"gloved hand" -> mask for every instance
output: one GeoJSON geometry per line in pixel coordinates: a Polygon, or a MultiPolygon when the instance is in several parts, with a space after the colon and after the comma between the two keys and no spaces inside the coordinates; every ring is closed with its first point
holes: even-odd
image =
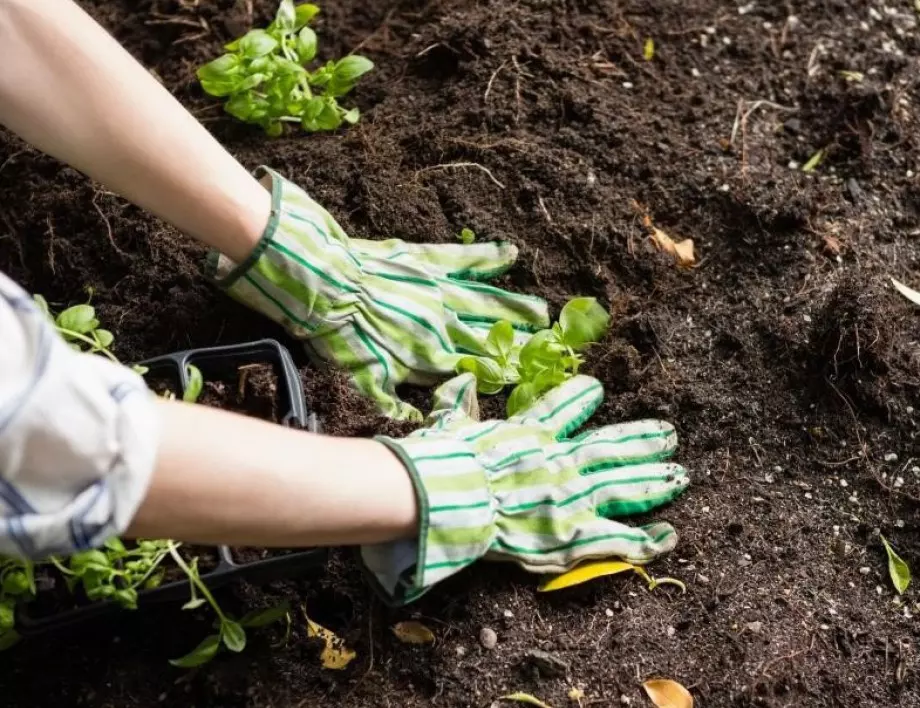
{"type": "Polygon", "coordinates": [[[365,566],[387,598],[395,604],[409,602],[440,581],[480,559],[512,561],[533,573],[560,573],[587,559],[615,557],[643,564],[674,548],[678,538],[671,524],[659,522],[635,528],[611,519],[647,511],[672,500],[690,484],[684,468],[666,461],[678,446],[675,430],[669,423],[649,420],[607,426],[568,440],[568,436],[588,419],[603,400],[601,382],[587,376],[577,376],[544,395],[528,409],[506,420],[478,422],[476,383],[471,374],[464,374],[439,387],[430,426],[403,439],[379,438],[404,462],[413,479],[421,510],[421,528],[415,558],[405,560],[406,543],[365,546],[360,551],[365,566]]]}
{"type": "Polygon", "coordinates": [[[271,220],[260,243],[246,262],[237,265],[220,253],[211,254],[211,270],[219,285],[236,299],[285,326],[292,335],[305,341],[314,355],[350,370],[358,389],[375,400],[382,412],[390,417],[421,420],[422,414],[396,397],[395,387],[402,382],[430,385],[453,373],[458,360],[466,355],[486,355],[485,340],[492,323],[505,318],[516,328],[518,344],[526,340],[529,331],[549,326],[547,304],[539,298],[515,294],[477,282],[501,274],[516,260],[517,248],[505,243],[418,245],[395,239],[380,241],[350,239],[331,216],[296,185],[264,167],[259,171],[271,182],[273,205],[271,220]]]}

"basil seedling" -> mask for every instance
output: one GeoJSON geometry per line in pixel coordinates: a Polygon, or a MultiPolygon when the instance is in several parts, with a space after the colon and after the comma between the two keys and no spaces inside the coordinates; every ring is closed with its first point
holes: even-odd
{"type": "Polygon", "coordinates": [[[228,99],[223,108],[231,115],[244,122],[260,125],[268,136],[276,137],[282,134],[284,123],[299,124],[306,132],[333,131],[344,123],[356,124],[360,117],[358,108],[344,109],[337,100],[352,90],[361,76],[373,69],[373,63],[361,55],[350,55],[337,61],[329,61],[313,71],[307,69],[317,56],[317,35],[308,25],[319,12],[319,8],[312,4],[294,5],[294,0],[282,0],[274,20],[266,29],[254,29],[225,46],[227,53],[199,68],[197,75],[203,89],[210,95],[228,99]]]}

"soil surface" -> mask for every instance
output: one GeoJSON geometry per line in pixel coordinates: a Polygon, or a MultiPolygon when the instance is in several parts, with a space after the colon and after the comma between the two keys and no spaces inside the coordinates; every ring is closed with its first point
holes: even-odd
{"type": "MultiPolygon", "coordinates": [[[[409,608],[390,612],[372,598],[348,552],[337,552],[324,573],[266,588],[240,587],[224,600],[241,613],[288,597],[295,609],[292,637],[277,649],[282,630],[252,632],[248,649],[191,674],[170,668],[165,660],[185,652],[207,631],[207,622],[171,606],[65,636],[23,644],[1,659],[0,690],[3,706],[212,706],[250,708],[313,706],[489,706],[498,696],[524,690],[559,708],[577,686],[586,706],[648,705],[639,683],[650,677],[672,677],[690,688],[701,706],[920,706],[916,588],[898,598],[888,578],[880,531],[915,569],[920,568],[920,330],[917,310],[890,288],[888,276],[920,286],[920,128],[917,123],[920,44],[914,3],[873,0],[726,1],[584,0],[344,0],[326,5],[317,27],[324,58],[359,48],[378,64],[353,96],[364,119],[342,134],[269,138],[223,115],[195,83],[194,70],[240,32],[268,22],[275,3],[264,0],[83,0],[83,4],[249,168],[267,163],[304,186],[352,235],[453,243],[464,226],[486,239],[507,238],[521,247],[521,261],[499,284],[547,297],[556,309],[574,295],[598,296],[614,313],[612,332],[591,354],[588,370],[604,382],[608,395],[593,424],[656,415],[676,424],[692,485],[678,501],[653,516],[672,521],[682,536],[676,551],[651,569],[687,582],[687,594],[666,587],[651,592],[635,577],[613,576],[561,594],[537,594],[533,576],[483,564],[454,578],[409,608]],[[358,656],[344,672],[321,671],[316,641],[307,640],[301,607],[352,645],[358,656]],[[675,239],[693,238],[699,263],[684,270],[651,245],[645,215],[675,239]],[[389,628],[410,616],[427,624],[438,637],[432,646],[401,645],[389,628]],[[498,633],[491,651],[478,642],[485,626],[498,633]]],[[[179,349],[286,335],[215,290],[201,275],[202,249],[175,230],[8,135],[0,135],[0,268],[56,305],[83,301],[86,286],[123,359],[139,359],[179,349]]],[[[314,372],[303,361],[305,389],[330,432],[369,436],[388,428],[335,372],[314,372]]]]}

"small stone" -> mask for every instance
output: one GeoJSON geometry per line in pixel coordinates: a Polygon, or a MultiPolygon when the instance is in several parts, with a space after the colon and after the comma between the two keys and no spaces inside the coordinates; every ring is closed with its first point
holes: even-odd
{"type": "Polygon", "coordinates": [[[623,82],[622,84],[623,88],[628,89],[632,89],[634,85],[632,82],[623,82]]]}
{"type": "Polygon", "coordinates": [[[903,487],[904,483],[904,478],[899,476],[895,479],[893,487],[898,488],[903,487]]]}
{"type": "Polygon", "coordinates": [[[905,412],[909,415],[913,414],[914,410],[915,409],[911,406],[907,406],[905,410],[905,412]]]}
{"type": "Polygon", "coordinates": [[[844,488],[848,487],[848,484],[847,480],[843,479],[841,479],[840,482],[840,486],[844,488]]]}
{"type": "Polygon", "coordinates": [[[803,315],[803,320],[807,323],[811,323],[812,321],[812,319],[810,315],[806,314],[803,315]]]}
{"type": "Polygon", "coordinates": [[[896,453],[890,452],[892,453],[887,453],[884,457],[884,461],[887,462],[894,462],[898,460],[898,456],[896,453]]]}
{"type": "MultiPolygon", "coordinates": [[[[710,512],[710,508],[709,506],[705,506],[700,510],[704,513],[708,513],[710,512]]],[[[920,473],[920,468],[917,468],[917,473],[920,473]]]]}
{"type": "Polygon", "coordinates": [[[701,574],[700,573],[697,577],[698,582],[702,584],[708,584],[710,581],[709,577],[701,574]]]}
{"type": "Polygon", "coordinates": [[[747,630],[754,634],[760,634],[763,629],[763,622],[759,621],[753,621],[746,625],[747,630]]]}
{"type": "Polygon", "coordinates": [[[457,645],[455,648],[455,652],[457,656],[462,658],[466,655],[467,651],[466,647],[462,645],[457,645]]]}
{"type": "Polygon", "coordinates": [[[505,619],[511,619],[515,618],[513,613],[510,609],[505,609],[502,614],[505,619]]]}
{"type": "Polygon", "coordinates": [[[765,483],[770,484],[774,483],[775,479],[774,475],[769,473],[765,474],[764,479],[765,483]]]}
{"type": "Polygon", "coordinates": [[[813,499],[813,495],[809,492],[806,492],[804,495],[805,498],[810,500],[813,499]]]}
{"type": "Polygon", "coordinates": [[[672,626],[668,626],[666,630],[666,633],[669,638],[673,638],[676,633],[676,628],[672,626]]]}
{"type": "Polygon", "coordinates": [[[879,596],[881,596],[883,593],[883,589],[881,585],[877,585],[876,587],[876,591],[879,596]]]}
{"type": "Polygon", "coordinates": [[[799,162],[794,160],[790,160],[787,166],[789,170],[798,170],[801,166],[799,162]]]}
{"type": "Polygon", "coordinates": [[[612,618],[614,616],[614,612],[611,608],[606,608],[605,610],[605,614],[608,618],[612,618]]]}
{"type": "Polygon", "coordinates": [[[691,75],[695,78],[699,78],[701,75],[700,71],[694,67],[694,68],[691,69],[691,75]]]}
{"type": "Polygon", "coordinates": [[[631,704],[631,698],[624,694],[620,696],[620,703],[627,706],[631,704]]]}
{"type": "Polygon", "coordinates": [[[479,641],[483,647],[489,650],[493,649],[497,645],[498,639],[496,632],[492,629],[488,627],[485,627],[480,630],[479,641]]]}
{"type": "Polygon", "coordinates": [[[595,174],[593,172],[589,172],[587,176],[587,184],[589,187],[593,187],[596,183],[597,179],[595,174]]]}

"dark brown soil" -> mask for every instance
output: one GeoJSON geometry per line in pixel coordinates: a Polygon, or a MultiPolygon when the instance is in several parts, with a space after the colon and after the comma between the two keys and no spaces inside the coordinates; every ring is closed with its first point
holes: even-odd
{"type": "MultiPolygon", "coordinates": [[[[704,706],[920,706],[916,590],[898,599],[887,576],[879,530],[914,568],[920,568],[920,395],[918,312],[890,288],[887,276],[920,285],[920,189],[917,114],[920,44],[913,3],[848,0],[738,3],[721,0],[487,0],[477,3],[418,0],[344,0],[324,6],[319,39],[330,57],[359,46],[378,63],[356,94],[364,120],[344,134],[268,138],[223,116],[195,85],[193,70],[237,33],[270,17],[273,1],[83,0],[85,5],[188,106],[247,167],[269,164],[302,184],[355,235],[449,242],[467,225],[483,239],[507,238],[521,246],[521,262],[500,284],[547,297],[556,308],[573,295],[594,295],[610,305],[615,321],[608,339],[593,350],[587,370],[602,379],[609,393],[595,424],[656,415],[676,423],[693,484],[679,501],[654,515],[672,521],[682,534],[679,547],[653,570],[687,582],[685,596],[619,575],[558,595],[536,594],[534,577],[483,564],[446,583],[406,611],[390,612],[373,600],[349,554],[341,551],[322,576],[265,589],[241,588],[227,601],[243,610],[286,598],[350,642],[358,656],[345,672],[322,671],[299,612],[288,645],[270,651],[273,632],[255,633],[246,652],[189,675],[170,668],[165,659],[185,652],[208,628],[170,607],[78,634],[24,645],[3,657],[0,680],[4,706],[209,706],[256,708],[310,706],[484,706],[512,691],[527,691],[560,708],[573,685],[585,690],[584,705],[647,705],[639,682],[655,675],[681,680],[704,706]],[[697,268],[682,270],[652,248],[634,201],[674,238],[693,238],[700,258],[697,268]],[[439,637],[432,647],[403,646],[389,628],[409,616],[421,618],[439,637]],[[545,650],[569,666],[558,677],[535,671],[530,651],[545,650]],[[187,24],[151,24],[155,13],[207,23],[204,37],[187,24]],[[477,640],[483,626],[498,632],[498,646],[489,652],[477,640]],[[798,169],[821,149],[826,157],[810,174],[798,169]],[[654,58],[642,58],[646,37],[655,40],[654,58]]],[[[54,304],[80,301],[87,285],[124,358],[285,334],[214,290],[200,275],[202,249],[168,227],[6,135],[0,138],[0,267],[54,304]]],[[[305,387],[330,432],[370,435],[380,431],[380,421],[350,392],[339,375],[305,370],[305,387]]]]}

